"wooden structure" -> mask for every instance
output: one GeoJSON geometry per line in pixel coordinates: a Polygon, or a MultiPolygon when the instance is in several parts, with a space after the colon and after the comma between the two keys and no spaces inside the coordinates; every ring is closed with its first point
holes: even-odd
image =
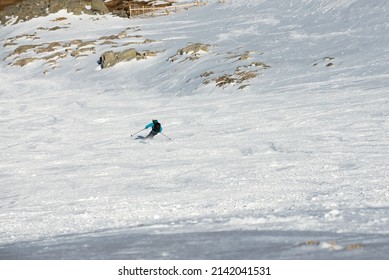
{"type": "Polygon", "coordinates": [[[132,17],[144,15],[146,16],[150,16],[167,15],[172,13],[176,13],[180,10],[184,10],[183,9],[187,10],[190,8],[198,6],[202,6],[208,4],[208,1],[195,1],[192,3],[175,5],[171,5],[165,6],[167,5],[155,6],[149,6],[135,7],[130,4],[129,5],[127,10],[127,14],[128,14],[130,18],[132,17]]]}

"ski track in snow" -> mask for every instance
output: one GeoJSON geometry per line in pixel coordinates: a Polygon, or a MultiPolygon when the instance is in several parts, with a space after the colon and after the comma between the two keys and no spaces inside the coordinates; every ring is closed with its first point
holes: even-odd
{"type": "MultiPolygon", "coordinates": [[[[2,84],[0,90],[0,186],[0,259],[96,259],[257,259],[388,259],[389,229],[389,121],[388,72],[385,57],[389,43],[387,19],[389,5],[383,1],[352,0],[344,1],[231,1],[221,4],[215,1],[209,5],[165,17],[129,20],[109,17],[74,16],[62,13],[0,28],[1,45],[10,37],[38,32],[36,43],[82,38],[86,40],[119,33],[129,27],[140,30],[130,33],[157,41],[143,48],[161,51],[158,55],[143,61],[122,63],[100,71],[96,62],[106,47],[97,45],[97,54],[75,60],[71,58],[62,59],[59,67],[41,74],[48,67],[37,61],[22,68],[7,65],[12,59],[2,60],[16,47],[5,47],[0,51],[2,84]],[[240,91],[236,85],[219,88],[213,83],[205,85],[199,75],[209,70],[222,75],[248,63],[230,56],[252,51],[250,62],[262,61],[271,66],[240,91]],[[162,135],[143,143],[130,137],[153,118],[159,119],[172,142],[162,135]],[[210,52],[202,54],[199,60],[188,62],[183,56],[173,63],[167,60],[190,42],[210,43],[210,52]],[[53,27],[52,20],[60,16],[68,18],[63,24],[70,27],[56,32],[38,31],[39,26],[53,27]],[[326,66],[330,56],[334,66],[326,66]]],[[[29,44],[32,40],[21,38],[18,44],[29,44]]]]}

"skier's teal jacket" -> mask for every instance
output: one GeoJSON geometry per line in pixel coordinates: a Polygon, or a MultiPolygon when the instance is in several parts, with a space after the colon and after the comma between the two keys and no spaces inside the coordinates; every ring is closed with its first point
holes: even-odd
{"type": "MultiPolygon", "coordinates": [[[[154,126],[154,122],[151,122],[153,123],[148,123],[150,124],[146,125],[145,129],[151,128],[153,128],[151,129],[155,131],[154,126]]],[[[160,125],[160,130],[158,131],[159,133],[162,132],[162,125],[160,125]]]]}

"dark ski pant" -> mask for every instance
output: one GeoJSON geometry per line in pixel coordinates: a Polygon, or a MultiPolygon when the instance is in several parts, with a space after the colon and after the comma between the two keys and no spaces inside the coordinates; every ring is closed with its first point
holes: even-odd
{"type": "Polygon", "coordinates": [[[152,131],[146,136],[145,140],[146,139],[152,139],[156,134],[157,136],[158,132],[152,131]]]}

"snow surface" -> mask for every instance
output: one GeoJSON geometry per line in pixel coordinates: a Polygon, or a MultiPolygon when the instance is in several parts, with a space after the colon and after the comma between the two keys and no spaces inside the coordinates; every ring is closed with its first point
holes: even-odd
{"type": "Polygon", "coordinates": [[[0,130],[0,259],[389,259],[389,7],[389,2],[380,0],[287,0],[268,1],[229,0],[219,1],[164,17],[129,19],[107,16],[75,16],[62,12],[26,22],[0,27],[1,45],[19,35],[35,33],[37,38],[19,37],[18,45],[69,41],[74,39],[91,40],[125,31],[135,40],[152,39],[151,43],[124,46],[131,38],[117,39],[119,51],[132,46],[140,50],[158,51],[157,56],[118,64],[111,68],[101,69],[97,62],[102,52],[113,49],[109,45],[96,44],[96,53],[84,57],[59,59],[55,69],[39,60],[22,67],[8,65],[15,58],[7,57],[17,46],[1,47],[0,130]],[[215,82],[205,83],[201,73],[212,71],[214,78],[234,72],[239,65],[257,71],[258,77],[245,82],[244,90],[236,83],[217,88],[215,82]],[[171,141],[161,135],[146,143],[129,137],[157,117],[171,141]],[[176,56],[177,51],[189,43],[210,44],[209,52],[192,61],[190,55],[176,56]],[[251,63],[262,61],[269,69],[258,69],[251,63]],[[238,60],[245,51],[252,57],[247,60],[238,60]],[[53,31],[46,30],[54,26],[67,27],[53,31]],[[64,16],[64,21],[53,21],[64,16]]]}

